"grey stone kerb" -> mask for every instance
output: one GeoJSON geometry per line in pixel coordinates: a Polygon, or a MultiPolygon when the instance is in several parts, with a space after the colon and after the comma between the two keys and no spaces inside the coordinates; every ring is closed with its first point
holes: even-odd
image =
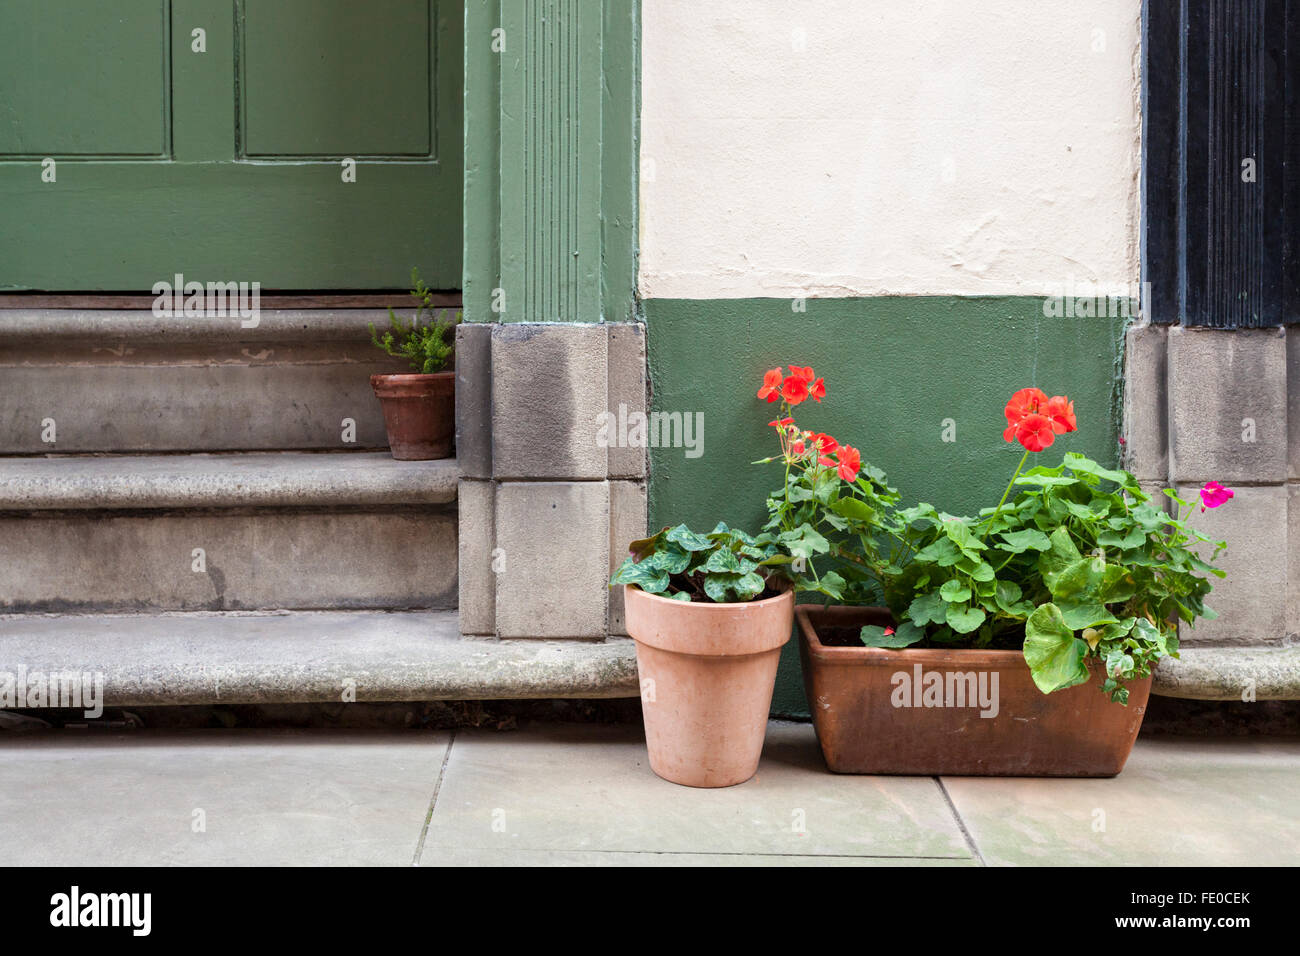
{"type": "Polygon", "coordinates": [[[619,443],[618,434],[601,435],[602,416],[646,412],[646,356],[644,327],[638,324],[465,323],[457,331],[457,444],[459,465],[460,618],[462,634],[514,638],[598,639],[623,632],[621,596],[606,585],[625,543],[645,533],[647,449],[619,443]]]}
{"type": "Polygon", "coordinates": [[[1125,411],[1126,464],[1150,493],[1172,486],[1191,501],[1204,483],[1213,479],[1233,488],[1236,496],[1223,508],[1193,515],[1192,525],[1229,545],[1219,563],[1228,576],[1216,582],[1207,602],[1220,617],[1181,630],[1182,660],[1161,662],[1153,690],[1173,696],[1232,700],[1248,687],[1257,699],[1300,698],[1300,655],[1294,651],[1300,629],[1300,331],[1289,329],[1233,330],[1158,326],[1144,323],[1129,328],[1126,346],[1125,411]]]}

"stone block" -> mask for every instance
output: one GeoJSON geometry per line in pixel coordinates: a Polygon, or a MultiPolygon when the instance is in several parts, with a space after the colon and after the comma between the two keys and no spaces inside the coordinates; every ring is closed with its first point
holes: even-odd
{"type": "MultiPolygon", "coordinates": [[[[622,563],[628,552],[627,546],[632,541],[644,537],[646,533],[648,501],[645,483],[625,481],[610,481],[610,523],[609,568],[611,574],[622,563]]],[[[620,586],[609,589],[609,634],[627,635],[624,617],[623,593],[620,586]]]]}
{"type": "Polygon", "coordinates": [[[484,323],[461,323],[456,329],[456,453],[462,477],[485,479],[492,477],[492,372],[491,343],[492,325],[484,323]]]}
{"type": "MultiPolygon", "coordinates": [[[[1194,628],[1180,627],[1180,641],[1190,646],[1262,645],[1279,643],[1287,634],[1288,562],[1288,490],[1285,485],[1235,487],[1235,497],[1217,509],[1194,512],[1189,523],[1213,539],[1228,542],[1216,565],[1226,572],[1225,579],[1212,578],[1213,590],[1205,602],[1220,615],[1213,621],[1199,621],[1194,628]]],[[[1179,494],[1186,500],[1199,502],[1199,485],[1179,485],[1179,494]]],[[[1197,549],[1208,553],[1207,545],[1197,549]]]]}
{"type": "Polygon", "coordinates": [[[496,493],[496,528],[498,572],[496,576],[496,630],[500,638],[604,638],[607,629],[610,522],[610,491],[608,482],[511,482],[499,484],[496,493]]]}
{"type": "Polygon", "coordinates": [[[1168,475],[1168,456],[1166,328],[1162,326],[1145,325],[1129,327],[1126,340],[1125,412],[1124,432],[1125,443],[1125,467],[1142,481],[1165,481],[1168,475]]]}
{"type": "MultiPolygon", "coordinates": [[[[608,337],[608,412],[622,423],[635,413],[646,414],[646,344],[645,327],[638,323],[615,323],[606,325],[608,337]]],[[[647,450],[643,443],[632,445],[620,440],[608,444],[608,470],[610,478],[644,478],[647,473],[647,450]]],[[[621,439],[624,430],[620,429],[618,433],[621,439]]]]}
{"type": "Polygon", "coordinates": [[[495,546],[495,482],[461,480],[458,491],[459,549],[459,604],[461,633],[468,635],[493,635],[495,631],[495,575],[493,569],[493,550],[495,546]]]}
{"type": "Polygon", "coordinates": [[[602,480],[607,474],[607,450],[596,438],[607,403],[607,333],[602,325],[494,324],[493,325],[491,335],[493,476],[500,479],[602,480]]]}
{"type": "Polygon", "coordinates": [[[1168,331],[1169,446],[1170,474],[1174,481],[1190,484],[1213,480],[1225,483],[1245,481],[1264,483],[1285,481],[1288,466],[1286,354],[1286,338],[1281,329],[1237,330],[1173,328],[1168,331]]]}

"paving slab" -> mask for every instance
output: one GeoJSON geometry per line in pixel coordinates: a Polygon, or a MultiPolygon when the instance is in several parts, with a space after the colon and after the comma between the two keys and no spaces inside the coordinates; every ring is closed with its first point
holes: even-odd
{"type": "Polygon", "coordinates": [[[911,859],[970,860],[973,856],[934,778],[844,776],[827,773],[811,725],[772,722],[758,773],[751,781],[733,788],[706,790],[678,786],[656,777],[649,766],[640,727],[586,725],[535,726],[518,735],[459,730],[452,747],[421,856],[421,865],[483,857],[483,851],[500,854],[496,859],[548,858],[547,854],[689,854],[738,862],[738,854],[779,857],[781,862],[804,857],[871,857],[887,863],[911,859]]]}
{"type": "Polygon", "coordinates": [[[1273,738],[1208,740],[1182,737],[1140,737],[1123,773],[1113,779],[947,778],[942,779],[963,821],[988,865],[1205,865],[1222,866],[1297,865],[1300,855],[1300,739],[1273,738]]]}
{"type": "Polygon", "coordinates": [[[80,865],[412,865],[449,739],[448,733],[202,731],[185,733],[57,734],[0,737],[0,850],[9,866],[80,865]]]}

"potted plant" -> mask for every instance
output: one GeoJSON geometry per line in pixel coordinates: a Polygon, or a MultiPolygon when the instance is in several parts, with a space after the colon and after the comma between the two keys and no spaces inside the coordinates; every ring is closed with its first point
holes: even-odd
{"type": "Polygon", "coordinates": [[[455,321],[442,317],[434,307],[432,293],[419,277],[418,270],[412,270],[413,296],[417,301],[417,310],[408,325],[389,308],[390,328],[380,334],[372,324],[370,330],[373,344],[393,357],[407,359],[415,373],[375,374],[370,377],[371,385],[382,404],[391,454],[397,460],[421,460],[445,458],[451,456],[455,427],[455,372],[444,370],[453,358],[455,321]]]}
{"type": "Polygon", "coordinates": [[[697,534],[681,524],[629,545],[630,555],[611,578],[611,584],[624,586],[627,629],[635,642],[650,766],[657,775],[675,783],[696,787],[725,787],[745,782],[755,774],[762,749],[781,647],[790,639],[795,596],[779,569],[791,559],[768,535],[755,537],[720,523],[709,534],[697,534]]]}
{"type": "MultiPolygon", "coordinates": [[[[818,472],[806,436],[787,416],[774,423],[781,431],[787,487],[768,500],[772,522],[800,520],[830,522],[831,534],[811,559],[840,561],[841,591],[859,602],[869,592],[886,606],[797,607],[805,685],[822,751],[832,771],[865,773],[1111,776],[1120,772],[1136,738],[1150,686],[1150,669],[1161,656],[1177,656],[1177,623],[1214,615],[1203,603],[1222,542],[1211,542],[1187,523],[1194,506],[1167,490],[1179,509],[1172,515],[1153,505],[1133,476],[1070,453],[1059,467],[1023,469],[1029,457],[1077,427],[1070,400],[1025,388],[1007,403],[1005,440],[1022,444],[1024,454],[1000,502],[973,518],[942,513],[926,503],[902,510],[882,474],[822,499],[815,493],[818,472]],[[1208,562],[1192,549],[1197,542],[1214,546],[1208,562]]],[[[1201,493],[1203,508],[1220,506],[1232,493],[1211,482],[1201,493]]]]}

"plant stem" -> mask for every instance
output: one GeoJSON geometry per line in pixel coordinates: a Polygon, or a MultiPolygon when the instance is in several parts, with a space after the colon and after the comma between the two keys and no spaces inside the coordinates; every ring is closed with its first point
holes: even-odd
{"type": "Polygon", "coordinates": [[[999,515],[1002,507],[1006,500],[1030,453],[1028,448],[1022,457],[997,506],[993,514],[989,519],[984,532],[981,536],[981,543],[987,536],[989,531],[999,515]]]}

